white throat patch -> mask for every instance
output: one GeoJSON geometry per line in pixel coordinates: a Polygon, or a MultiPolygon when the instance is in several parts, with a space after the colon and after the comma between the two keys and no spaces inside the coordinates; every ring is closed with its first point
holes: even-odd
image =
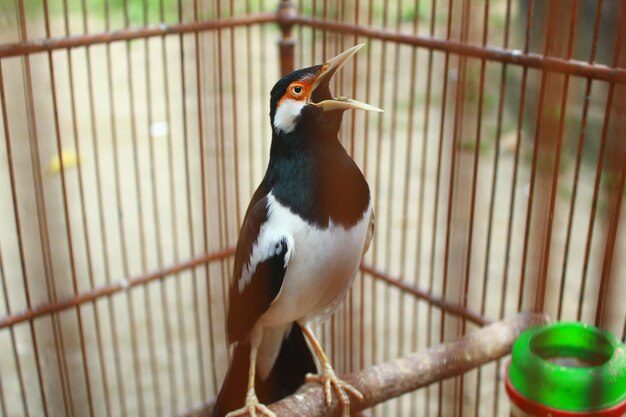
{"type": "Polygon", "coordinates": [[[306,104],[306,101],[287,100],[283,100],[276,111],[274,118],[274,128],[278,131],[282,131],[285,133],[291,133],[295,128],[297,120],[300,116],[302,109],[306,104]]]}

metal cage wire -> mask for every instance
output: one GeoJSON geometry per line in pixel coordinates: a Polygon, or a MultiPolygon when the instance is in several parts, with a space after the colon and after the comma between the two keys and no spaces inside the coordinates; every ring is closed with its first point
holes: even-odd
{"type": "MultiPolygon", "coordinates": [[[[345,304],[319,331],[338,371],[345,373],[437,344],[523,309],[543,310],[553,318],[594,323],[626,339],[626,234],[620,218],[626,190],[626,3],[621,1],[401,0],[281,1],[187,0],[16,0],[0,4],[0,101],[2,106],[0,172],[0,416],[96,416],[201,415],[218,389],[227,366],[223,319],[234,245],[246,204],[267,163],[269,151],[268,93],[275,79],[294,68],[315,64],[359,42],[368,44],[333,82],[336,94],[359,98],[385,109],[384,115],[346,113],[339,138],[364,172],[373,192],[377,224],[374,242],[345,304]]],[[[498,362],[373,408],[372,415],[505,415],[507,409],[498,362]]]]}

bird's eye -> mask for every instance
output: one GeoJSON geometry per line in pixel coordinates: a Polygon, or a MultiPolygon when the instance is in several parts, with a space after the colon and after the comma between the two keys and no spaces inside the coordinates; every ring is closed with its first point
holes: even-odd
{"type": "Polygon", "coordinates": [[[297,85],[292,87],[291,91],[294,96],[300,96],[303,92],[304,90],[302,86],[297,85]]]}

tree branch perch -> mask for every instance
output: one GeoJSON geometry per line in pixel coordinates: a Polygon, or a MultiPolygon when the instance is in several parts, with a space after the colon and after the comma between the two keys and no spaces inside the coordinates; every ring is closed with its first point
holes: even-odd
{"type": "MultiPolygon", "coordinates": [[[[411,354],[405,357],[365,369],[345,377],[345,380],[355,386],[365,396],[362,402],[352,398],[351,410],[355,412],[365,409],[438,381],[459,375],[481,365],[500,358],[509,353],[517,336],[527,328],[548,322],[547,315],[535,313],[521,313],[512,318],[491,324],[454,341],[433,347],[423,352],[411,354]]],[[[334,400],[330,409],[325,406],[321,384],[308,384],[301,391],[270,406],[271,410],[281,417],[299,416],[322,417],[333,415],[337,410],[338,404],[334,400]]]]}

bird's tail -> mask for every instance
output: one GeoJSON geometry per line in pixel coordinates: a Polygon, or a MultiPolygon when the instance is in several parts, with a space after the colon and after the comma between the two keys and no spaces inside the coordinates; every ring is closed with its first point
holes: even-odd
{"type": "MultiPolygon", "coordinates": [[[[264,404],[271,404],[295,392],[304,382],[306,373],[316,373],[316,366],[313,357],[302,332],[298,325],[293,325],[288,337],[283,341],[280,352],[268,377],[264,380],[257,376],[255,383],[255,389],[260,402],[264,404]]],[[[244,407],[248,381],[248,375],[250,351],[249,343],[239,342],[236,347],[227,373],[214,407],[212,417],[223,417],[229,412],[244,407]]]]}

